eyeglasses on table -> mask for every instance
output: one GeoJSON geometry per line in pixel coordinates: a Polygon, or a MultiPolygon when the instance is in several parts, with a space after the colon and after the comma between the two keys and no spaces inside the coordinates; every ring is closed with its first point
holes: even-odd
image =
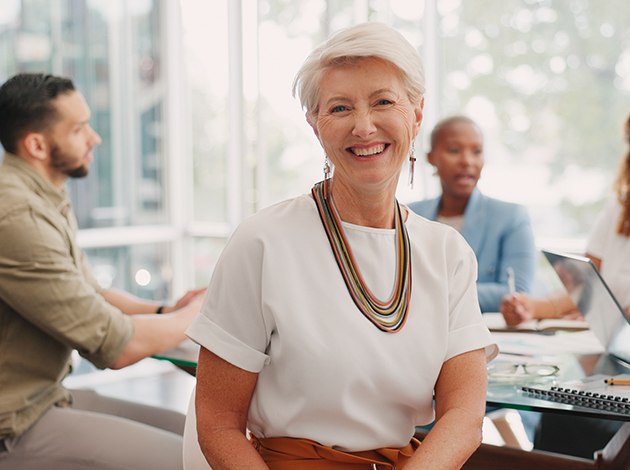
{"type": "Polygon", "coordinates": [[[516,363],[500,362],[498,363],[490,363],[487,368],[489,378],[494,379],[499,379],[504,378],[508,379],[529,378],[538,379],[558,376],[560,369],[556,364],[536,363],[516,363]]]}

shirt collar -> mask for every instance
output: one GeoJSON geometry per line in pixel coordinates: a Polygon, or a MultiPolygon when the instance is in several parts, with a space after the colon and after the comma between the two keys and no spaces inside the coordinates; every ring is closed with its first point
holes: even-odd
{"type": "Polygon", "coordinates": [[[13,154],[6,152],[2,164],[8,171],[16,175],[31,190],[52,202],[63,215],[67,214],[69,207],[69,201],[66,187],[58,188],[39,174],[34,168],[21,158],[13,154]]]}

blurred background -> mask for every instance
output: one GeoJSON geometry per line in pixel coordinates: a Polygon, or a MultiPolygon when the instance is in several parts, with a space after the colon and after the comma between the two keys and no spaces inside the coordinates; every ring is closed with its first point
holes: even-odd
{"type": "Polygon", "coordinates": [[[395,27],[417,47],[425,62],[427,86],[424,128],[415,145],[419,158],[414,191],[406,187],[407,175],[402,175],[398,200],[405,202],[438,194],[438,182],[422,157],[427,147],[427,135],[437,120],[452,113],[465,113],[477,121],[484,131],[486,164],[479,186],[486,194],[526,205],[530,213],[539,247],[581,252],[590,226],[610,192],[613,175],[623,154],[622,125],[630,110],[630,1],[621,0],[211,0],[0,0],[0,81],[22,71],[54,73],[72,78],[93,109],[93,127],[103,136],[89,178],[68,183],[81,230],[79,239],[102,286],[122,287],[143,297],[173,299],[191,285],[206,285],[225,242],[239,221],[263,207],[309,191],[314,182],[322,179],[323,154],[291,89],[293,76],[308,53],[333,31],[365,20],[380,21],[395,27]]]}

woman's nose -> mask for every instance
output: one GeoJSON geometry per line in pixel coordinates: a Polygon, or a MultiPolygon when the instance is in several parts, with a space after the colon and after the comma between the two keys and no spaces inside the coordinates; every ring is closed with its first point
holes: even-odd
{"type": "Polygon", "coordinates": [[[372,115],[368,112],[360,112],[355,115],[354,127],[353,130],[353,135],[364,139],[376,131],[376,127],[374,123],[372,115]]]}
{"type": "Polygon", "coordinates": [[[475,156],[473,152],[471,151],[463,151],[461,155],[461,161],[464,165],[468,166],[473,164],[475,160],[475,156]]]}

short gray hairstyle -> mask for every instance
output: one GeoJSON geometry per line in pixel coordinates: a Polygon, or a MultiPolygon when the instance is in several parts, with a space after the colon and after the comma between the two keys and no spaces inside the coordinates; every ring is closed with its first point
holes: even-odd
{"type": "Polygon", "coordinates": [[[298,96],[302,106],[308,114],[315,115],[319,112],[318,105],[321,77],[326,70],[337,65],[353,63],[362,58],[372,57],[381,59],[390,63],[397,67],[401,73],[410,101],[420,103],[425,91],[425,83],[424,70],[421,59],[416,49],[397,31],[382,23],[376,22],[366,22],[338,31],[322,44],[313,50],[297,73],[293,83],[293,96],[298,96]]]}

